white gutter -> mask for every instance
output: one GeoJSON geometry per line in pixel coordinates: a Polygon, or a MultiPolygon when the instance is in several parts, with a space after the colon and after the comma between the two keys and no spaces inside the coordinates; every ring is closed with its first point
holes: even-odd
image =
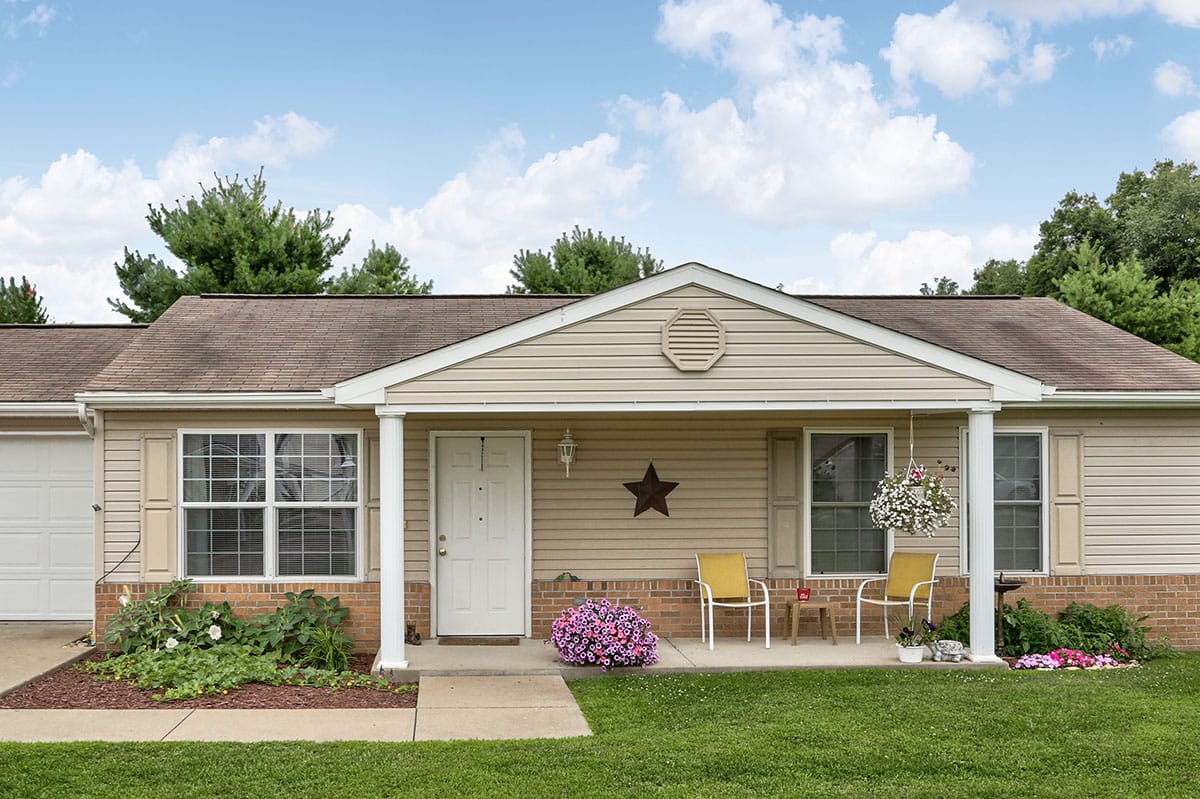
{"type": "Polygon", "coordinates": [[[808,401],[764,401],[753,402],[669,401],[497,403],[398,403],[373,406],[377,413],[395,412],[448,414],[495,413],[644,413],[765,412],[836,411],[904,411],[955,412],[978,410],[999,411],[1002,405],[985,400],[957,400],[937,401],[903,400],[853,401],[820,400],[808,401]]]}
{"type": "Polygon", "coordinates": [[[0,417],[64,417],[68,418],[76,416],[78,412],[78,406],[76,402],[0,402],[0,417]]]}
{"type": "Polygon", "coordinates": [[[76,401],[84,405],[104,409],[154,410],[159,409],[278,409],[331,408],[335,407],[333,399],[323,396],[321,391],[305,392],[85,392],[76,394],[76,401]]]}
{"type": "Polygon", "coordinates": [[[1005,404],[1005,408],[1041,407],[1046,408],[1133,407],[1200,407],[1200,391],[1073,391],[1059,389],[1046,396],[1039,402],[1010,402],[1005,404]]]}
{"type": "Polygon", "coordinates": [[[95,439],[95,426],[94,419],[89,417],[86,403],[81,402],[77,404],[79,421],[90,438],[95,439]]]}

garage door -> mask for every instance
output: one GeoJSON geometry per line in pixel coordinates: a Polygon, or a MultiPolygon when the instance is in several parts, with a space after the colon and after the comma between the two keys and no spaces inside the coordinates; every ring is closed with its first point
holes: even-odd
{"type": "Polygon", "coordinates": [[[0,620],[91,620],[93,605],[93,546],[92,441],[86,436],[28,435],[0,435],[0,620]]]}

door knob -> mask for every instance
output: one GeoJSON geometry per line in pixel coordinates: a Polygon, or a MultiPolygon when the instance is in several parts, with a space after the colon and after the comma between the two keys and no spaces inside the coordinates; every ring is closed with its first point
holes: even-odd
{"type": "Polygon", "coordinates": [[[441,556],[445,556],[447,553],[447,549],[445,548],[439,548],[438,553],[441,556]]]}

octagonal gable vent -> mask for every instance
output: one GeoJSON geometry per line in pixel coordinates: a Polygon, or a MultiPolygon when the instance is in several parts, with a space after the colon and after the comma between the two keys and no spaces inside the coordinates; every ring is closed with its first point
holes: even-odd
{"type": "Polygon", "coordinates": [[[662,352],[680,371],[705,371],[712,367],[725,352],[725,328],[716,317],[706,309],[698,308],[688,309],[678,309],[664,325],[662,331],[662,352]]]}

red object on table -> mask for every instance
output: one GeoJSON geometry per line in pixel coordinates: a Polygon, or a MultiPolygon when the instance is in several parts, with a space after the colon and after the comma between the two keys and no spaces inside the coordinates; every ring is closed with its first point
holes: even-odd
{"type": "Polygon", "coordinates": [[[797,600],[804,602],[809,601],[811,596],[811,589],[807,588],[797,588],[797,600]]]}

